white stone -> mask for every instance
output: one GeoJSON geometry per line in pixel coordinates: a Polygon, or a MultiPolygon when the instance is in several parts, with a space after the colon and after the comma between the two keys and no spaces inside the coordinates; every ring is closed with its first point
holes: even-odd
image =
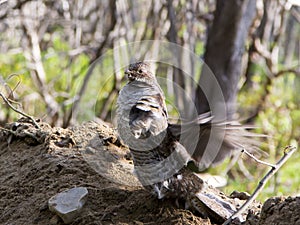
{"type": "Polygon", "coordinates": [[[83,187],[74,187],[76,188],[69,189],[57,194],[49,199],[48,204],[50,211],[54,212],[55,213],[62,218],[63,222],[67,224],[71,223],[80,213],[80,211],[85,203],[87,198],[88,191],[87,188],[83,187]]]}

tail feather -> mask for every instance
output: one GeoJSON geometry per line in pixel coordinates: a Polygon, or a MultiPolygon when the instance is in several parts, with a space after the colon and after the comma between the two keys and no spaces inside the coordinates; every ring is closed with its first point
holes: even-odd
{"type": "Polygon", "coordinates": [[[189,122],[185,122],[181,124],[169,124],[168,130],[187,150],[192,156],[193,160],[200,169],[204,169],[208,167],[216,165],[221,162],[237,150],[245,149],[249,152],[256,154],[267,155],[260,148],[261,142],[255,138],[267,137],[265,135],[257,134],[246,130],[255,128],[254,126],[246,125],[242,125],[235,121],[214,122],[210,113],[206,113],[201,115],[195,120],[189,122]]]}

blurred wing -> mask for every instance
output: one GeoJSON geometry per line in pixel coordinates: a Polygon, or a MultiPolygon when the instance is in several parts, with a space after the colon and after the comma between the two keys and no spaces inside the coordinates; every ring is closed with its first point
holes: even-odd
{"type": "Polygon", "coordinates": [[[236,122],[219,122],[213,123],[211,115],[206,113],[199,116],[198,119],[191,122],[181,124],[169,124],[169,131],[187,150],[192,155],[192,159],[199,169],[204,169],[217,164],[221,162],[232,154],[232,150],[241,150],[244,148],[253,153],[262,152],[259,148],[260,142],[253,138],[264,136],[247,131],[252,126],[245,126],[241,125],[236,122]]]}

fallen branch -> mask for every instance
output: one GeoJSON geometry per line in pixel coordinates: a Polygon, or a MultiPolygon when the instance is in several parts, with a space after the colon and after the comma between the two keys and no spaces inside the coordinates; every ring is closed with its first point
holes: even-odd
{"type": "Polygon", "coordinates": [[[227,225],[231,223],[233,219],[239,217],[247,208],[256,198],[258,195],[263,189],[263,188],[267,182],[281,167],[291,156],[296,150],[296,147],[291,146],[287,146],[284,150],[284,154],[280,160],[273,166],[272,166],[271,170],[267,173],[259,183],[257,187],[253,193],[250,197],[234,214],[228,219],[223,223],[223,225],[227,225]]]}
{"type": "Polygon", "coordinates": [[[33,117],[21,111],[14,107],[6,97],[0,92],[0,96],[4,101],[11,109],[25,117],[29,118],[34,124],[36,127],[36,128],[40,129],[40,127],[33,117]]]}

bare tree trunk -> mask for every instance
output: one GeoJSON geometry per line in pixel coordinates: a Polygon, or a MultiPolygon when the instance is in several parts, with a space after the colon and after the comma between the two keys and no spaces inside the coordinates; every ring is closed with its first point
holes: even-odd
{"type": "Polygon", "coordinates": [[[237,87],[241,72],[242,56],[244,52],[245,44],[249,29],[254,18],[256,9],[256,0],[217,0],[217,6],[215,11],[213,24],[209,32],[206,47],[206,51],[204,56],[204,60],[208,67],[204,66],[201,73],[200,79],[200,83],[205,90],[202,90],[198,87],[196,91],[196,97],[195,101],[198,112],[201,113],[211,110],[216,114],[217,112],[220,99],[216,99],[214,94],[217,90],[219,85],[222,91],[227,109],[227,119],[231,119],[235,111],[235,106],[237,91],[237,87]],[[218,85],[209,77],[212,76],[209,70],[210,69],[218,81],[218,85]]]}
{"type": "Polygon", "coordinates": [[[286,32],[286,36],[284,46],[284,64],[289,67],[292,65],[292,62],[295,51],[296,46],[297,32],[298,32],[296,26],[296,20],[293,15],[289,15],[289,17],[287,23],[286,32]]]}

